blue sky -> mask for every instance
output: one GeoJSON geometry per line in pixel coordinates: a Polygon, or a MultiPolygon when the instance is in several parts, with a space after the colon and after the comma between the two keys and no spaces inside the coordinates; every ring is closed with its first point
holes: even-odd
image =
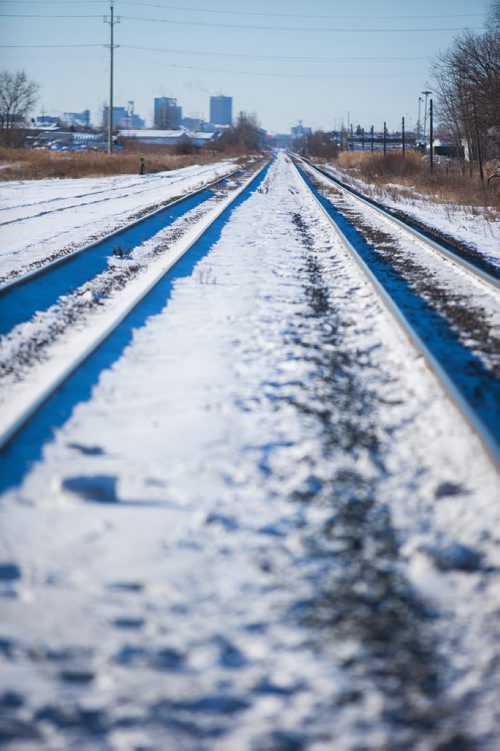
{"type": "MultiPolygon", "coordinates": [[[[416,123],[418,95],[431,83],[431,59],[439,50],[446,49],[462,28],[482,29],[490,0],[421,0],[417,3],[403,3],[399,0],[343,2],[335,0],[172,0],[115,1],[115,14],[121,19],[115,28],[115,42],[121,46],[115,51],[115,106],[134,99],[136,111],[151,125],[154,96],[176,96],[186,115],[207,117],[210,94],[233,95],[235,111],[244,110],[256,113],[262,125],[272,132],[285,132],[300,120],[315,128],[339,127],[342,121],[378,129],[386,120],[389,129],[397,129],[404,114],[410,127],[416,123]]],[[[109,3],[101,0],[0,0],[0,69],[24,70],[42,85],[36,114],[90,109],[95,122],[108,97],[109,77],[108,27],[103,20],[109,13],[109,3]]]]}

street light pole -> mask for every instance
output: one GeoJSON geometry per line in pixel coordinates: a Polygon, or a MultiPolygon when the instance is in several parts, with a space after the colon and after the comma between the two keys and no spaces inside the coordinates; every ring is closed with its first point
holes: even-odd
{"type": "Polygon", "coordinates": [[[429,90],[424,91],[420,92],[425,95],[424,119],[424,134],[423,132],[424,143],[426,140],[426,134],[427,112],[427,106],[428,96],[433,92],[429,90]]]}
{"type": "Polygon", "coordinates": [[[417,140],[420,141],[421,135],[421,105],[423,101],[422,97],[420,95],[418,98],[418,109],[417,130],[417,140]]]}

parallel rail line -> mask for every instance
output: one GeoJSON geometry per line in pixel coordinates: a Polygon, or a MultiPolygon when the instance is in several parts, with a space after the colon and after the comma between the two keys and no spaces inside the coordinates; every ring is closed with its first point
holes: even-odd
{"type": "MultiPolygon", "coordinates": [[[[491,271],[463,257],[457,250],[445,245],[441,242],[436,240],[428,234],[421,231],[408,220],[404,221],[394,215],[390,208],[375,200],[364,195],[359,191],[350,186],[345,184],[328,172],[303,157],[295,157],[306,164],[313,170],[331,182],[338,189],[356,198],[361,202],[398,227],[424,243],[440,255],[496,289],[500,289],[500,272],[485,261],[483,266],[491,267],[491,271]]],[[[429,232],[433,231],[429,227],[429,232]]],[[[477,262],[482,263],[482,259],[477,262]]]]}
{"type": "Polygon", "coordinates": [[[0,296],[14,288],[22,285],[48,272],[57,267],[111,239],[120,237],[124,232],[140,225],[160,213],[179,205],[200,194],[215,187],[224,181],[232,178],[241,173],[243,168],[239,168],[218,178],[159,207],[130,222],[118,229],[104,235],[97,240],[43,264],[29,272],[6,282],[0,285],[0,296]]]}
{"type": "Polygon", "coordinates": [[[268,165],[267,161],[229,195],[206,217],[199,221],[188,234],[172,246],[173,253],[164,263],[158,262],[148,269],[144,275],[133,283],[133,287],[115,307],[102,314],[102,319],[90,331],[86,330],[75,336],[71,355],[61,356],[56,362],[50,361],[37,377],[37,382],[23,393],[21,388],[21,396],[4,405],[0,417],[0,451],[6,449],[12,441],[31,419],[50,398],[103,344],[135,308],[137,308],[148,294],[167,274],[222,215],[259,177],[268,165]]]}
{"type": "MultiPolygon", "coordinates": [[[[460,388],[447,371],[443,364],[427,345],[423,338],[415,329],[408,318],[370,268],[369,264],[364,260],[307,184],[296,165],[298,178],[310,193],[313,200],[332,228],[343,246],[356,263],[370,283],[385,308],[389,311],[412,345],[418,356],[421,356],[428,367],[435,375],[445,395],[455,407],[471,429],[479,438],[486,452],[496,469],[500,471],[500,445],[495,435],[470,403],[460,388]]],[[[466,269],[484,281],[483,274],[476,269],[470,270],[468,263],[466,269]]],[[[494,288],[498,289],[498,283],[494,280],[488,279],[488,283],[493,283],[494,288]]],[[[427,238],[420,236],[424,241],[428,242],[427,238]]],[[[461,259],[457,262],[462,266],[461,259]]]]}
{"type": "MultiPolygon", "coordinates": [[[[49,214],[62,212],[105,202],[112,199],[114,200],[129,197],[129,191],[139,185],[144,187],[144,191],[136,196],[138,197],[146,193],[158,190],[158,186],[152,183],[165,180],[165,175],[160,173],[155,175],[148,175],[148,184],[144,185],[144,179],[131,183],[126,186],[107,187],[72,196],[61,196],[38,202],[33,202],[16,206],[16,208],[30,208],[59,203],[66,201],[82,199],[92,199],[96,196],[105,194],[102,199],[83,201],[73,204],[51,208],[45,211],[0,222],[0,227],[40,218],[49,214]],[[123,191],[120,195],[110,196],[117,191],[123,191]]],[[[175,179],[169,179],[168,188],[182,181],[186,178],[182,175],[175,179]]],[[[209,165],[191,177],[200,177],[214,166],[209,165]]],[[[14,210],[12,206],[0,207],[0,213],[14,210]]]]}

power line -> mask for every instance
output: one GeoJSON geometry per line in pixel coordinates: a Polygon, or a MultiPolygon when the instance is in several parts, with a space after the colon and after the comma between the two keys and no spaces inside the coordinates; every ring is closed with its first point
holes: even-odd
{"type": "Polygon", "coordinates": [[[66,56],[62,57],[26,57],[24,56],[19,58],[10,58],[10,63],[19,62],[23,63],[28,62],[40,62],[49,63],[65,61],[66,62],[74,62],[89,61],[87,62],[97,61],[101,62],[105,56],[101,56],[71,57],[66,56]]]}
{"type": "MultiPolygon", "coordinates": [[[[422,15],[349,15],[280,13],[228,10],[223,10],[211,8],[188,7],[166,4],[143,2],[138,2],[130,0],[120,0],[120,5],[130,5],[141,7],[149,7],[186,12],[197,12],[213,14],[287,18],[345,19],[373,20],[380,19],[402,19],[407,20],[411,19],[452,18],[485,17],[485,13],[478,13],[422,15]]],[[[67,5],[67,0],[37,0],[37,5],[67,5]]],[[[21,3],[30,4],[34,0],[2,0],[3,3],[13,3],[17,5],[21,3]]],[[[86,0],[87,4],[91,3],[104,4],[104,0],[86,0]]]]}
{"type": "MultiPolygon", "coordinates": [[[[364,62],[372,62],[388,63],[410,61],[419,61],[428,60],[430,56],[366,57],[318,57],[289,55],[291,56],[267,55],[258,55],[246,53],[233,53],[193,50],[184,50],[173,48],[162,48],[127,45],[122,44],[120,48],[151,52],[160,52],[168,54],[198,55],[205,56],[239,58],[258,60],[313,62],[323,63],[328,62],[364,62]]],[[[42,48],[46,49],[73,48],[98,48],[109,45],[97,44],[31,44],[27,45],[19,44],[0,44],[0,48],[42,48]]]]}
{"type": "Polygon", "coordinates": [[[430,59],[428,56],[386,57],[309,57],[290,55],[291,56],[268,55],[259,55],[244,53],[233,53],[217,52],[194,50],[187,50],[149,47],[126,45],[121,45],[122,48],[146,51],[162,52],[166,53],[238,58],[262,60],[289,61],[315,62],[401,62],[406,60],[419,61],[430,59]]]}
{"type": "MultiPolygon", "coordinates": [[[[463,31],[463,27],[405,28],[375,28],[371,29],[361,28],[301,27],[250,25],[231,24],[199,21],[191,21],[155,18],[128,16],[122,16],[122,19],[142,22],[161,23],[177,25],[198,26],[216,28],[228,28],[244,30],[259,30],[305,32],[357,33],[383,33],[422,32],[463,31]]],[[[28,14],[0,14],[0,17],[17,18],[73,19],[92,18],[103,18],[99,15],[28,14]]],[[[472,32],[480,29],[471,28],[472,32]]]]}
{"type": "Polygon", "coordinates": [[[102,47],[102,44],[58,44],[54,45],[42,44],[29,45],[7,44],[0,44],[0,48],[60,48],[87,47],[85,48],[94,47],[102,47]]]}
{"type": "Polygon", "coordinates": [[[199,12],[213,14],[252,16],[285,18],[334,19],[355,19],[364,20],[369,19],[374,20],[379,19],[406,19],[415,19],[478,17],[484,17],[486,14],[454,14],[409,16],[405,15],[371,15],[367,16],[359,15],[336,15],[280,13],[224,10],[202,8],[184,7],[179,6],[153,3],[131,2],[127,0],[120,0],[121,5],[132,5],[142,7],[152,7],[161,9],[176,10],[186,12],[199,12]]]}
{"type": "Polygon", "coordinates": [[[89,14],[81,15],[73,15],[51,14],[0,14],[0,17],[15,18],[35,18],[58,19],[71,19],[94,18],[102,18],[102,15],[93,15],[89,14]]]}
{"type": "MultiPolygon", "coordinates": [[[[445,31],[463,31],[463,27],[414,28],[378,28],[376,29],[307,27],[306,28],[279,26],[244,25],[196,21],[185,21],[166,19],[126,16],[122,16],[122,19],[142,22],[163,23],[173,25],[180,25],[210,27],[239,29],[242,30],[259,30],[282,31],[307,32],[358,33],[405,32],[416,33],[414,32],[445,31]]],[[[479,29],[469,29],[472,31],[479,29]]]]}
{"type": "MultiPolygon", "coordinates": [[[[266,77],[277,78],[290,78],[294,79],[301,78],[318,80],[316,79],[373,78],[380,79],[382,74],[285,74],[265,72],[234,70],[221,69],[196,66],[178,65],[180,64],[142,60],[141,61],[149,64],[162,66],[171,68],[228,74],[266,77]]],[[[388,77],[413,77],[417,75],[421,76],[421,71],[412,73],[395,73],[383,74],[384,80],[388,77]]],[[[121,55],[122,59],[126,59],[136,62],[137,58],[130,57],[121,55]]]]}

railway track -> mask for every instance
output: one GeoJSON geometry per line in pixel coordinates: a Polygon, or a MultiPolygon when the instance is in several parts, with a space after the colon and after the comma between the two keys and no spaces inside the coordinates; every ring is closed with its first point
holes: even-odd
{"type": "Polygon", "coordinates": [[[378,294],[379,298],[403,330],[417,352],[437,377],[445,393],[480,439],[496,468],[500,463],[500,428],[498,372],[498,335],[488,319],[489,314],[499,311],[499,283],[494,276],[468,262],[383,210],[353,193],[314,165],[295,159],[295,165],[301,179],[312,192],[319,208],[378,294]],[[471,287],[471,296],[452,294],[458,283],[460,289],[471,287]],[[366,220],[367,211],[382,221],[372,224],[366,220]],[[391,245],[391,234],[395,231],[400,246],[391,245]],[[335,200],[348,194],[349,206],[335,200]],[[413,253],[404,253],[405,245],[413,245],[413,253]],[[359,204],[361,209],[358,215],[352,204],[359,204]],[[329,184],[334,186],[334,193],[328,190],[329,184]],[[415,257],[420,258],[418,266],[415,257]]]}
{"type": "MultiPolygon", "coordinates": [[[[76,194],[69,199],[65,196],[58,196],[46,199],[43,188],[40,192],[39,210],[36,214],[37,203],[25,204],[33,210],[30,215],[19,216],[19,208],[13,205],[4,206],[7,217],[0,216],[0,233],[4,239],[0,260],[0,289],[32,273],[36,274],[40,268],[65,257],[70,257],[79,250],[96,244],[149,215],[167,208],[178,200],[218,181],[237,177],[239,170],[235,164],[222,163],[214,173],[214,168],[193,170],[183,175],[144,175],[142,184],[131,180],[124,184],[123,177],[117,186],[109,186],[105,189],[87,192],[73,188],[76,194]],[[58,235],[53,234],[53,226],[58,226],[58,235]]],[[[16,191],[12,191],[5,202],[12,205],[15,200],[16,191]]]]}
{"type": "MultiPolygon", "coordinates": [[[[125,187],[122,185],[91,190],[70,196],[60,196],[45,200],[18,204],[14,207],[10,206],[0,207],[0,227],[32,220],[50,214],[58,214],[62,212],[119,199],[129,197],[131,189],[141,188],[141,195],[148,193],[157,194],[159,185],[166,182],[165,174],[148,175],[148,183],[144,185],[144,179],[134,180],[125,187]],[[17,212],[20,208],[25,208],[27,212],[31,210],[35,213],[27,213],[21,217],[8,217],[13,210],[17,212]]],[[[168,181],[168,188],[185,180],[185,171],[178,177],[172,176],[168,181]]],[[[211,172],[213,166],[209,165],[201,169],[197,174],[200,178],[207,172],[211,172]]],[[[230,171],[226,178],[235,171],[230,171]]]]}
{"type": "MultiPolygon", "coordinates": [[[[108,255],[108,244],[115,241],[117,246],[121,240],[125,244],[128,240],[127,234],[136,228],[142,228],[140,237],[144,238],[178,217],[196,203],[196,199],[202,202],[211,196],[213,190],[220,186],[224,186],[228,180],[235,179],[243,175],[245,171],[239,168],[200,187],[159,207],[142,213],[140,217],[128,222],[125,226],[105,235],[97,240],[67,253],[62,254],[48,262],[42,263],[35,269],[0,284],[0,305],[7,294],[14,288],[28,285],[36,278],[50,273],[57,267],[69,263],[82,254],[88,254],[92,251],[100,250],[103,257],[108,255]]],[[[30,289],[29,296],[34,293],[30,289]]],[[[4,314],[1,318],[5,321],[4,314]]]]}
{"type": "Polygon", "coordinates": [[[353,747],[398,749],[493,748],[498,734],[498,645],[494,615],[498,610],[499,539],[498,479],[479,443],[400,332],[312,199],[312,194],[282,153],[271,167],[217,219],[96,351],[65,381],[0,454],[0,577],[3,740],[44,748],[102,749],[132,743],[158,748],[284,749],[353,747]]]}
{"type": "Polygon", "coordinates": [[[495,287],[500,289],[500,269],[490,262],[482,255],[453,239],[440,234],[432,228],[425,226],[417,220],[401,212],[365,195],[351,186],[344,183],[328,171],[302,157],[300,161],[325,178],[343,192],[357,198],[365,205],[377,210],[379,214],[389,219],[396,225],[408,232],[431,247],[438,253],[446,257],[495,287]]]}
{"type": "Polygon", "coordinates": [[[8,400],[2,405],[0,421],[0,450],[4,455],[13,439],[38,411],[60,388],[147,298],[149,294],[186,255],[197,243],[201,243],[218,222],[226,222],[231,210],[264,177],[268,164],[255,166],[237,181],[229,183],[227,176],[135,222],[101,241],[62,258],[0,289],[0,306],[2,310],[4,359],[0,363],[2,376],[12,375],[8,400]],[[146,256],[146,263],[136,264],[132,255],[112,256],[115,247],[128,248],[137,240],[147,245],[145,230],[154,245],[158,231],[171,231],[165,242],[146,256]],[[53,309],[69,301],[73,301],[60,326],[50,318],[53,309]],[[36,328],[36,321],[48,317],[46,342],[36,328]],[[100,282],[105,291],[101,299],[93,295],[88,286],[100,282]],[[57,347],[57,337],[63,334],[71,336],[71,347],[57,347]],[[16,358],[12,342],[13,338],[22,340],[16,358]],[[88,307],[95,316],[87,327],[88,307]],[[29,367],[19,380],[17,371],[22,370],[25,364],[29,367]],[[30,365],[37,364],[35,376],[30,375],[30,365]],[[111,292],[112,304],[103,303],[111,292]],[[44,350],[44,344],[51,351],[49,356],[44,350]],[[78,304],[79,296],[85,305],[78,304]],[[94,264],[89,258],[94,253],[94,264]]]}
{"type": "MultiPolygon", "coordinates": [[[[179,200],[99,242],[58,260],[0,289],[0,307],[6,355],[0,357],[0,373],[10,381],[0,420],[0,449],[5,454],[16,436],[70,377],[117,329],[189,250],[263,175],[264,166],[238,184],[229,185],[229,190],[217,190],[229,184],[225,178],[179,200]],[[158,254],[146,255],[146,264],[137,265],[133,254],[127,257],[126,249],[136,243],[149,246],[143,231],[149,224],[149,237],[170,223],[173,233],[158,254]],[[57,349],[57,337],[72,336],[71,357],[67,346],[57,349]],[[63,305],[62,323],[51,319],[52,310],[63,305]],[[111,256],[118,245],[125,249],[124,257],[111,256]],[[176,228],[183,218],[192,218],[180,232],[176,228]],[[89,309],[94,316],[88,328],[85,323],[89,309]],[[111,290],[114,296],[112,305],[106,305],[111,290]],[[11,340],[20,341],[17,351],[11,340]],[[95,279],[100,281],[95,293],[95,279]]],[[[411,288],[411,281],[377,255],[377,250],[333,205],[321,192],[321,185],[313,182],[316,169],[303,163],[296,166],[301,179],[312,193],[317,204],[373,285],[385,306],[389,309],[417,350],[437,376],[446,393],[478,435],[496,466],[499,461],[498,407],[495,403],[496,391],[492,352],[468,348],[443,311],[433,307],[431,300],[422,300],[419,290],[411,288]]],[[[470,267],[440,254],[434,242],[429,244],[430,251],[467,281],[471,277],[483,304],[485,297],[498,306],[498,284],[470,267]]],[[[412,237],[420,247],[428,240],[411,232],[412,237]]],[[[407,232],[396,222],[397,232],[407,232]]],[[[383,216],[383,222],[393,221],[391,217],[383,216]]]]}

